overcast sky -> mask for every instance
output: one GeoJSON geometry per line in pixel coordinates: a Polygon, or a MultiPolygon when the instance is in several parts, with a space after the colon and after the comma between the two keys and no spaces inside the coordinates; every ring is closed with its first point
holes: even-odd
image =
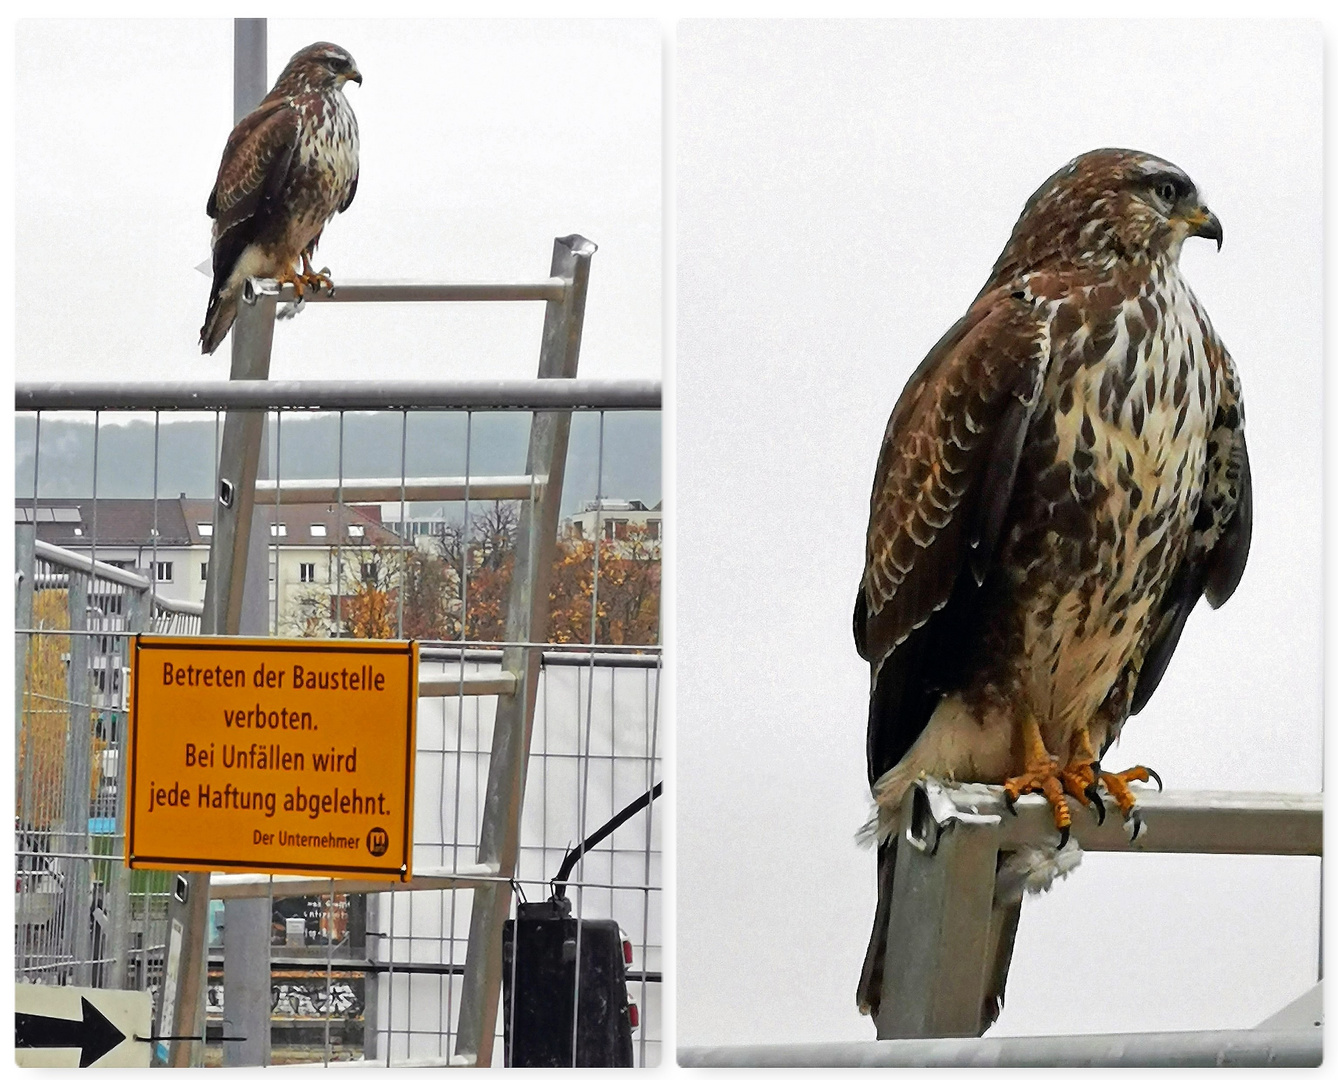
{"type": "MultiPolygon", "coordinates": [[[[272,20],[268,23],[269,84],[294,52],[317,40],[332,40],[352,52],[365,81],[346,88],[361,134],[361,175],[354,205],[327,228],[315,261],[336,279],[531,280],[548,276],[553,237],[579,232],[595,242],[580,373],[594,378],[659,377],[661,366],[661,30],[654,21],[272,20]]],[[[230,348],[203,359],[197,343],[210,284],[194,267],[209,257],[210,222],[203,211],[232,122],[232,20],[28,20],[17,24],[16,118],[17,379],[134,379],[226,378],[230,348]]],[[[275,333],[274,378],[523,378],[535,375],[543,304],[312,306],[275,333]]]]}
{"type": "MultiPolygon", "coordinates": [[[[851,644],[850,612],[862,568],[870,484],[886,418],[914,366],[977,293],[1030,192],[1074,155],[1103,145],[1143,148],[1185,167],[1225,225],[1224,249],[1192,241],[1181,264],[1242,374],[1255,492],[1254,546],[1241,588],[1221,611],[1198,607],[1158,692],[1106,760],[1107,767],[1151,764],[1171,788],[1315,792],[1321,787],[1321,439],[1322,275],[1321,38],[1315,23],[1094,23],[691,23],[681,26],[677,55],[677,665],[677,701],[678,1035],[682,1044],[793,1042],[872,1038],[853,996],[875,904],[874,855],[852,839],[869,810],[864,758],[868,671],[851,644]]],[[[999,1035],[1252,1026],[1311,986],[1317,974],[1318,859],[1089,854],[1076,874],[1024,909],[999,1035]]]]}

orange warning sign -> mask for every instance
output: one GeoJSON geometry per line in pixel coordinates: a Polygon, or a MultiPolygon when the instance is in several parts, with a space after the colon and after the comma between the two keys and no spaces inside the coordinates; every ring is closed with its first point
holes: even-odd
{"type": "Polygon", "coordinates": [[[411,875],[413,783],[419,651],[415,642],[139,636],[133,648],[129,741],[126,862],[132,868],[243,871],[409,879],[411,875]]]}

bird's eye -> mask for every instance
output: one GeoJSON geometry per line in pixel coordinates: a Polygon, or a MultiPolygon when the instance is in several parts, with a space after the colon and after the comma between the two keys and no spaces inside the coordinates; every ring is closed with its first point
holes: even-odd
{"type": "Polygon", "coordinates": [[[1164,181],[1156,187],[1156,193],[1163,201],[1169,205],[1175,203],[1177,196],[1177,190],[1174,184],[1169,181],[1164,181]]]}

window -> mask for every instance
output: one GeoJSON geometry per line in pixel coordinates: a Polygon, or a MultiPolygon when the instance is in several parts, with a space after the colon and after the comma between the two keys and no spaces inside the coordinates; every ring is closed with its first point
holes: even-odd
{"type": "Polygon", "coordinates": [[[208,580],[208,560],[202,562],[200,568],[200,579],[203,583],[208,580]]]}
{"type": "Polygon", "coordinates": [[[270,532],[272,537],[282,537],[287,535],[287,528],[286,523],[272,523],[270,527],[270,532]]]}
{"type": "Polygon", "coordinates": [[[312,583],[316,581],[315,571],[316,569],[315,563],[300,563],[300,581],[303,583],[312,583]]]}
{"type": "Polygon", "coordinates": [[[626,534],[628,522],[626,519],[611,519],[604,522],[604,539],[609,540],[616,539],[621,540],[626,538],[626,534]]]}
{"type": "Polygon", "coordinates": [[[578,520],[572,522],[572,534],[577,538],[583,538],[584,534],[583,526],[583,522],[578,520]]]}
{"type": "Polygon", "coordinates": [[[211,537],[213,534],[213,526],[212,522],[202,522],[197,525],[198,532],[201,537],[211,537]]]}
{"type": "Polygon", "coordinates": [[[374,563],[370,562],[365,562],[361,564],[361,577],[364,582],[374,582],[376,578],[376,567],[374,563]]]}
{"type": "Polygon", "coordinates": [[[154,573],[155,580],[159,582],[171,582],[173,579],[173,565],[171,561],[167,562],[157,561],[151,563],[154,573]]]}
{"type": "Polygon", "coordinates": [[[648,538],[653,541],[660,540],[660,529],[661,523],[659,519],[647,519],[648,538]]]}
{"type": "Polygon", "coordinates": [[[365,528],[361,525],[349,525],[347,529],[349,537],[359,539],[363,538],[365,534],[365,528]]]}
{"type": "Polygon", "coordinates": [[[327,526],[322,523],[317,524],[312,524],[310,527],[311,536],[316,537],[325,537],[327,534],[327,526]]]}

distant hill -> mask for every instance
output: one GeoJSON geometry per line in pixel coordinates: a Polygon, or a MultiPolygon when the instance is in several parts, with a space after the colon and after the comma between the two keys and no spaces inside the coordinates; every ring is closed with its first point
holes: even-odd
{"type": "MultiPolygon", "coordinates": [[[[400,414],[346,414],[343,423],[342,474],[347,478],[400,476],[402,455],[408,476],[462,476],[466,470],[466,432],[469,428],[468,468],[471,476],[523,474],[530,418],[526,413],[486,413],[410,412],[405,429],[400,414]]],[[[660,413],[605,413],[601,481],[599,477],[599,414],[574,414],[561,513],[566,515],[601,491],[605,497],[640,500],[652,506],[661,501],[661,436],[660,413]]],[[[163,498],[212,498],[214,485],[214,446],[223,426],[211,418],[198,420],[165,419],[158,427],[157,494],[163,498]]],[[[96,434],[98,496],[145,499],[154,495],[154,423],[150,420],[125,422],[104,420],[96,434]]],[[[42,497],[89,497],[93,494],[94,426],[91,420],[63,418],[48,413],[41,418],[39,492],[42,497]]],[[[334,478],[340,474],[340,421],[337,414],[289,415],[269,429],[269,461],[285,478],[334,478]]],[[[37,423],[31,414],[15,417],[15,492],[18,499],[32,496],[37,423]]]]}

